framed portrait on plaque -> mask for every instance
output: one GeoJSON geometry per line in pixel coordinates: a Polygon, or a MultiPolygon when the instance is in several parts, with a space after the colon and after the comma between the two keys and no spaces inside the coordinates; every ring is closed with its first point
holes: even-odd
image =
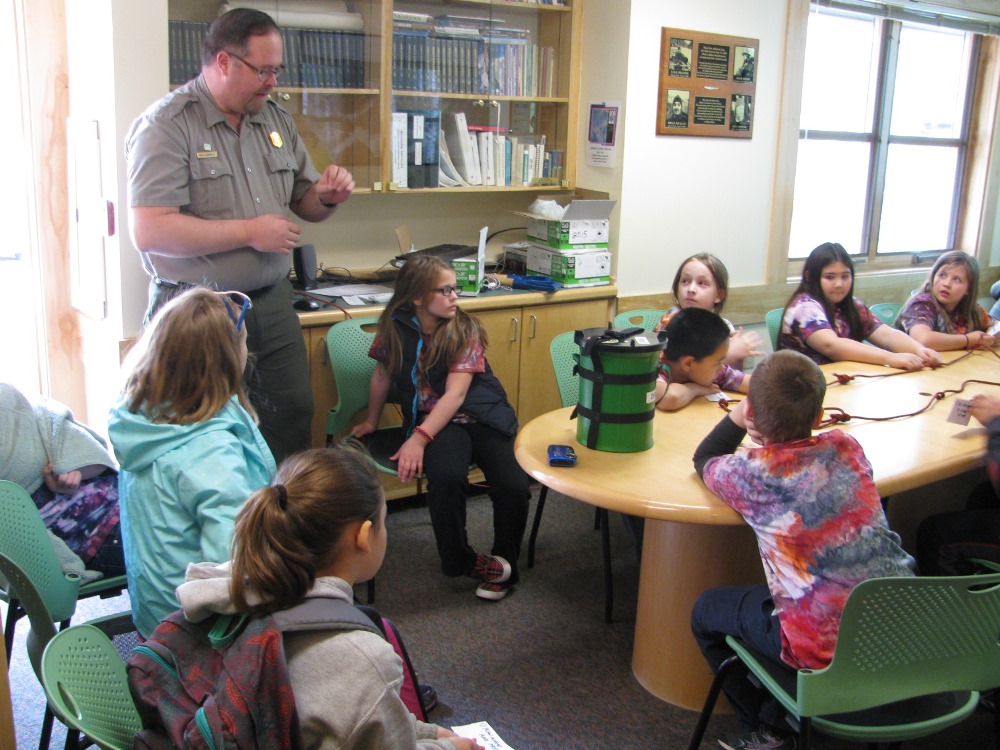
{"type": "Polygon", "coordinates": [[[663,27],[661,33],[661,45],[656,134],[668,135],[708,136],[738,138],[752,138],[755,86],[760,41],[754,39],[663,27]]]}

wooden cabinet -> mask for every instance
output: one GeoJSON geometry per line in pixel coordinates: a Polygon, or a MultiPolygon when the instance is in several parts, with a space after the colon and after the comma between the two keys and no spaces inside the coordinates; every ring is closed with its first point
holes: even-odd
{"type": "Polygon", "coordinates": [[[559,394],[551,363],[549,345],[555,336],[566,331],[607,325],[610,311],[610,299],[543,305],[480,312],[471,311],[486,327],[490,342],[489,360],[494,372],[503,384],[522,424],[544,413],[560,406],[559,394]]]}
{"type": "MultiPolygon", "coordinates": [[[[452,190],[549,190],[574,188],[582,0],[563,0],[561,5],[505,0],[346,0],[346,12],[303,12],[300,5],[276,1],[275,19],[283,31],[285,68],[271,96],[293,115],[301,136],[318,169],[333,162],[352,170],[358,192],[452,190]],[[493,185],[427,187],[429,181],[423,177],[408,180],[405,189],[393,168],[394,152],[404,169],[437,162],[443,135],[436,128],[461,113],[474,135],[515,137],[522,154],[512,151],[510,159],[520,165],[526,144],[539,156],[549,153],[547,176],[525,177],[514,184],[498,183],[496,171],[493,185]],[[418,125],[429,129],[424,138],[415,138],[412,116],[407,123],[406,113],[421,113],[418,125]],[[402,139],[393,140],[393,112],[404,119],[402,139]]],[[[217,11],[217,5],[199,0],[167,0],[171,86],[178,85],[199,72],[200,41],[217,11]]],[[[433,175],[436,184],[436,169],[411,169],[414,175],[433,175]]]]}

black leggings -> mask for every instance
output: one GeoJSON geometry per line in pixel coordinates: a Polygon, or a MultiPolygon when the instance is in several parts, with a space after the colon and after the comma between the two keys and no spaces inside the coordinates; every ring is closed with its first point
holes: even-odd
{"type": "Polygon", "coordinates": [[[528,477],[515,459],[513,448],[514,439],[492,428],[476,423],[465,424],[449,423],[424,450],[424,471],[428,484],[427,496],[432,524],[444,574],[448,576],[469,575],[476,561],[476,552],[468,543],[466,531],[466,491],[469,465],[474,462],[484,472],[493,506],[494,542],[490,553],[505,558],[512,566],[511,582],[517,582],[517,562],[527,520],[530,494],[528,477]]]}

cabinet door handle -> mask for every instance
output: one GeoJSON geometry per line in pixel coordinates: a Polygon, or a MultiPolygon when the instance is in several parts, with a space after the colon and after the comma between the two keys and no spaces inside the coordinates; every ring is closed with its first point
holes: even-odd
{"type": "Polygon", "coordinates": [[[531,330],[530,339],[534,339],[536,337],[537,329],[537,318],[535,314],[530,315],[531,323],[531,330]]]}
{"type": "Polygon", "coordinates": [[[511,317],[512,327],[512,337],[510,340],[511,343],[514,343],[518,341],[519,329],[519,319],[515,317],[511,317]]]}

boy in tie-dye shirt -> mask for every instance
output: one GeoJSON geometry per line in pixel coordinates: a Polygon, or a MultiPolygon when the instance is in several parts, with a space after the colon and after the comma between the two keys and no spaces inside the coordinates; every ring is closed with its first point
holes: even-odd
{"type": "MultiPolygon", "coordinates": [[[[787,664],[790,669],[825,667],[832,658],[844,604],[855,585],[871,577],[912,575],[913,559],[902,550],[898,535],[889,529],[872,476],[872,469],[859,442],[839,429],[812,436],[812,428],[821,414],[826,381],[818,365],[797,352],[781,351],[766,358],[755,370],[748,395],[703,441],[694,455],[695,467],[710,489],[744,517],[755,533],[768,585],[723,587],[702,593],[691,616],[694,635],[714,672],[730,654],[724,636],[733,635],[774,660],[787,664]],[[737,451],[749,428],[758,432],[761,445],[737,451]]],[[[737,668],[728,675],[724,688],[747,735],[722,746],[735,748],[794,747],[781,734],[782,714],[762,690],[755,688],[737,668]]]]}

